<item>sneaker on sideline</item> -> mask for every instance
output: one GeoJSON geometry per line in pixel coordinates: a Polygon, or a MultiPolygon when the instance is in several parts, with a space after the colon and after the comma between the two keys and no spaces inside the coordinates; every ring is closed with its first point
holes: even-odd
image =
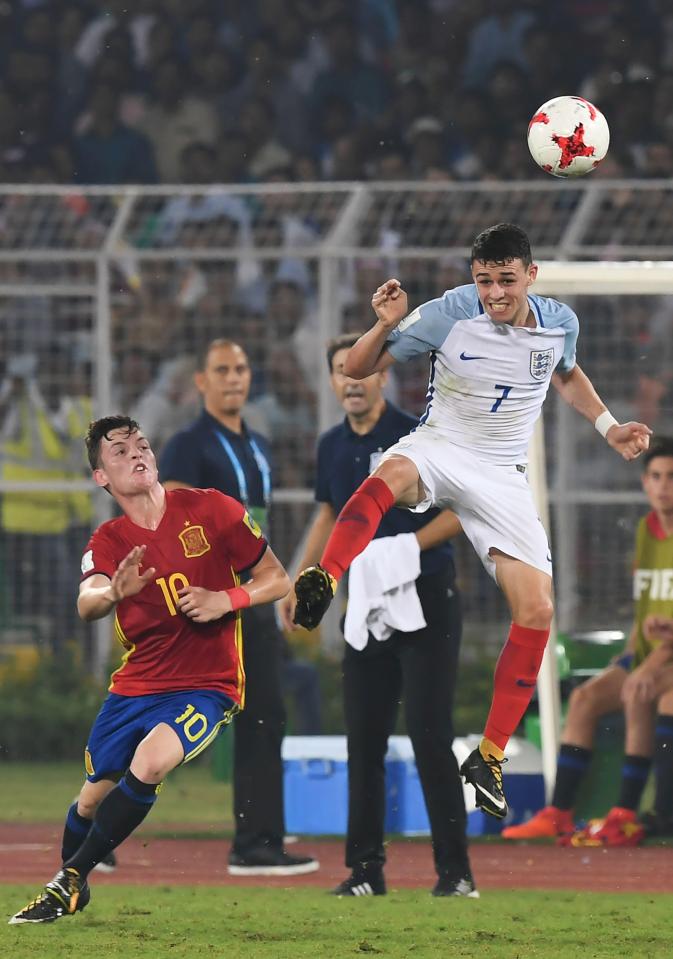
{"type": "Polygon", "coordinates": [[[228,874],[235,876],[289,876],[300,875],[315,872],[319,867],[319,862],[312,857],[291,855],[283,849],[275,849],[266,847],[258,850],[252,850],[245,854],[229,853],[228,874]]]}
{"type": "Polygon", "coordinates": [[[357,897],[386,895],[386,886],[382,867],[358,866],[353,869],[350,876],[331,891],[332,896],[353,896],[357,897]]]}
{"type": "Polygon", "coordinates": [[[432,891],[432,895],[438,897],[451,897],[480,898],[480,894],[476,887],[472,875],[462,877],[458,878],[446,876],[440,876],[435,886],[432,891]]]}
{"type": "Polygon", "coordinates": [[[525,840],[547,838],[555,838],[566,835],[572,835],[576,829],[571,810],[562,810],[554,806],[546,806],[525,823],[504,828],[501,833],[502,839],[515,840],[525,840]]]}
{"type": "Polygon", "coordinates": [[[114,850],[106,855],[94,868],[94,870],[104,873],[112,873],[116,869],[118,864],[114,850]]]}

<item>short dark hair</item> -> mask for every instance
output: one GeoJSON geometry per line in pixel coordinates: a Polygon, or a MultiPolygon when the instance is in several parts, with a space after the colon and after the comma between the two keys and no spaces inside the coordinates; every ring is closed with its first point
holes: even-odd
{"type": "Polygon", "coordinates": [[[653,459],[660,456],[673,458],[673,437],[659,435],[652,438],[650,445],[643,455],[642,462],[642,467],[644,473],[653,459]]]}
{"type": "Polygon", "coordinates": [[[525,267],[532,265],[532,256],[530,242],[524,230],[515,224],[507,223],[499,223],[482,231],[474,240],[471,252],[470,262],[477,260],[481,262],[494,262],[498,264],[504,264],[516,258],[521,259],[525,267]]]}
{"type": "Polygon", "coordinates": [[[109,433],[115,429],[127,430],[127,437],[140,430],[139,423],[131,417],[121,414],[115,414],[90,421],[85,437],[88,460],[92,470],[98,469],[100,465],[100,450],[102,438],[109,439],[109,433]]]}
{"type": "Polygon", "coordinates": [[[342,334],[328,341],[326,351],[326,355],[329,372],[333,373],[332,365],[332,361],[335,354],[342,349],[351,349],[363,334],[359,332],[351,332],[342,334]]]}
{"type": "Polygon", "coordinates": [[[202,372],[205,370],[210,352],[215,349],[230,347],[240,349],[248,359],[248,353],[241,344],[228,338],[224,337],[222,338],[215,338],[204,345],[197,355],[197,371],[202,372]]]}

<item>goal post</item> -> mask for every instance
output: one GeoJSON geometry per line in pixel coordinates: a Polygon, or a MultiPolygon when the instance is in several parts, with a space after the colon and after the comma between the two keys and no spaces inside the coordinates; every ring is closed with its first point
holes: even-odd
{"type": "Polygon", "coordinates": [[[544,295],[562,296],[574,294],[591,295],[658,295],[673,294],[673,261],[558,261],[538,261],[539,271],[534,287],[534,292],[544,295]]]}

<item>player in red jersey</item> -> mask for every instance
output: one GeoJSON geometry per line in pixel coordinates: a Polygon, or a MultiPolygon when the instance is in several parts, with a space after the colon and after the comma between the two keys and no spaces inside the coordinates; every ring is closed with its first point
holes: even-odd
{"type": "Polygon", "coordinates": [[[94,532],[83,558],[78,613],[88,622],[115,612],[115,633],[126,649],[121,666],[113,675],[109,693],[92,728],[85,753],[87,779],[65,822],[61,869],[39,896],[9,920],[11,924],[48,922],[83,909],[89,901],[88,873],[144,820],[156,798],[159,784],[172,769],[203,751],[244,702],[244,676],[241,652],[240,609],[281,599],[289,591],[290,579],[262,536],[261,530],[239,502],[215,490],[165,490],[159,482],[154,454],[138,423],[126,416],[109,416],[91,423],[85,440],[95,482],[113,495],[124,515],[103,524],[94,532]],[[239,573],[251,573],[244,587],[239,585],[239,573]]]}

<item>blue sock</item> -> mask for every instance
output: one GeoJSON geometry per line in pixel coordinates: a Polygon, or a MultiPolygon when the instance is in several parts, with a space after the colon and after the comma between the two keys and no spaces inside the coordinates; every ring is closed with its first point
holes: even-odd
{"type": "Polygon", "coordinates": [[[61,854],[62,860],[64,862],[75,854],[88,834],[93,821],[80,815],[77,810],[77,802],[74,802],[69,809],[66,819],[64,829],[61,854]]]}
{"type": "Polygon", "coordinates": [[[625,755],[621,771],[622,779],[618,806],[634,811],[638,809],[644,788],[648,778],[652,760],[648,757],[633,755],[625,755]]]}
{"type": "Polygon", "coordinates": [[[157,797],[158,784],[148,784],[137,779],[129,770],[115,788],[112,789],[99,805],[91,829],[76,853],[67,860],[63,865],[76,869],[82,878],[86,879],[90,871],[137,828],[150,811],[157,797]]]}
{"type": "Polygon", "coordinates": [[[577,791],[589,767],[592,756],[592,750],[570,744],[562,744],[558,756],[556,781],[552,801],[552,805],[562,810],[570,810],[574,807],[577,791]]]}

